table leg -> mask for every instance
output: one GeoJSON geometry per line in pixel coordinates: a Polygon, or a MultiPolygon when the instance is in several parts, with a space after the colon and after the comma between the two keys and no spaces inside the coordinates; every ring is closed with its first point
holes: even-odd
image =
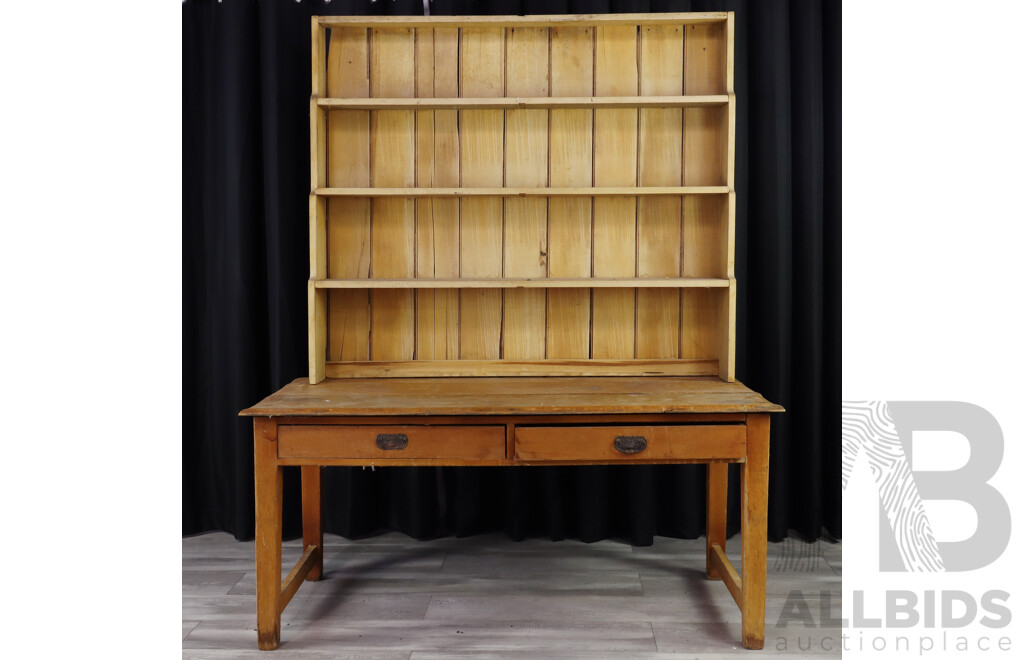
{"type": "Polygon", "coordinates": [[[301,486],[303,545],[304,550],[312,545],[318,548],[312,568],[306,577],[306,581],[315,581],[321,579],[323,566],[322,494],[321,489],[322,466],[301,466],[301,486]]]}
{"type": "Polygon", "coordinates": [[[769,469],[769,414],[752,414],[747,417],[746,462],[741,466],[742,512],[741,532],[742,536],[742,645],[749,649],[760,649],[764,647],[765,627],[768,475],[769,469]]]}
{"type": "Polygon", "coordinates": [[[717,543],[724,551],[726,547],[726,530],[728,479],[728,463],[708,463],[707,468],[706,501],[706,575],[708,579],[720,580],[721,576],[712,566],[712,546],[717,543]]]}
{"type": "Polygon", "coordinates": [[[272,650],[278,647],[280,639],[280,608],[282,545],[282,510],[283,478],[282,469],[277,462],[277,424],[272,418],[254,418],[254,440],[256,523],[257,619],[258,648],[262,650],[272,650]]]}

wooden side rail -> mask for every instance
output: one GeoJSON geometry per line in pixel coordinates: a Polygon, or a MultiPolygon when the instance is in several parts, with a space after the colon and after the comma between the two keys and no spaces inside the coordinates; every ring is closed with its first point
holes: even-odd
{"type": "Polygon", "coordinates": [[[281,592],[278,601],[278,613],[283,612],[303,581],[318,562],[322,555],[322,549],[316,546],[308,546],[302,555],[281,584],[281,592]]]}
{"type": "Polygon", "coordinates": [[[721,578],[725,584],[738,606],[742,609],[742,580],[729,560],[721,546],[717,544],[713,544],[710,556],[710,562],[712,567],[721,578]]]}

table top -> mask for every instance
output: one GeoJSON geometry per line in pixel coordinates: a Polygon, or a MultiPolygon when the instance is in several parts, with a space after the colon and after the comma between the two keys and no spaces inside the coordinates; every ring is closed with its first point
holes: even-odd
{"type": "Polygon", "coordinates": [[[312,386],[306,378],[297,379],[257,404],[242,411],[241,416],[466,415],[556,414],[739,413],[783,412],[784,408],[767,400],[739,382],[726,382],[714,377],[588,377],[341,378],[328,379],[312,386]]]}

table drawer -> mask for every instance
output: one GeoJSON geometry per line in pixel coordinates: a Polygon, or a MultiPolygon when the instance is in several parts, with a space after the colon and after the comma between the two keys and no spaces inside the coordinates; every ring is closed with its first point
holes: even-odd
{"type": "Polygon", "coordinates": [[[745,426],[741,424],[724,425],[649,425],[627,426],[531,426],[515,427],[515,456],[518,461],[558,461],[587,460],[617,462],[681,459],[738,459],[745,456],[745,426]]]}
{"type": "Polygon", "coordinates": [[[278,428],[278,457],[284,458],[422,459],[503,459],[505,455],[505,426],[438,426],[404,425],[370,426],[340,425],[285,425],[278,428]]]}

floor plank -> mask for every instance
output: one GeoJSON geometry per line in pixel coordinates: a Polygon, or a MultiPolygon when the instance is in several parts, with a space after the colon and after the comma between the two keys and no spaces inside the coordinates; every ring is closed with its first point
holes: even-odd
{"type": "Polygon", "coordinates": [[[194,595],[218,595],[227,594],[245,575],[245,571],[183,570],[182,575],[182,592],[194,595]]]}
{"type": "MultiPolygon", "coordinates": [[[[272,652],[272,660],[296,658],[315,660],[338,660],[341,656],[346,660],[408,660],[410,656],[410,651],[385,651],[359,650],[340,656],[337,649],[282,648],[272,652]]],[[[235,648],[227,649],[184,649],[182,653],[182,660],[266,660],[269,652],[257,650],[254,648],[247,650],[235,648]]]]}
{"type": "MultiPolygon", "coordinates": [[[[317,586],[321,592],[343,596],[347,594],[392,593],[417,593],[475,595],[492,595],[502,593],[598,595],[615,595],[642,596],[644,592],[639,574],[634,571],[566,572],[553,574],[549,572],[526,573],[512,577],[498,577],[489,573],[450,573],[426,571],[395,574],[386,570],[370,571],[330,571],[317,586]]],[[[229,592],[236,595],[255,594],[255,572],[249,572],[229,592]]]]}
{"type": "MultiPolygon", "coordinates": [[[[362,650],[348,652],[341,656],[336,649],[330,649],[288,648],[282,647],[271,653],[272,660],[297,658],[315,660],[337,660],[342,656],[346,660],[408,660],[410,656],[410,651],[384,651],[362,650]]],[[[229,649],[184,649],[182,653],[182,660],[267,660],[269,652],[252,649],[227,648],[229,649]]]]}
{"type": "MultiPolygon", "coordinates": [[[[446,660],[450,658],[454,660],[537,660],[540,656],[547,660],[594,660],[599,657],[603,660],[726,660],[744,656],[749,658],[751,652],[743,649],[726,653],[701,653],[698,657],[691,653],[671,653],[652,651],[647,652],[605,653],[595,656],[593,651],[560,651],[539,656],[537,651],[508,651],[504,652],[482,651],[433,653],[428,651],[414,651],[409,660],[446,660]]],[[[799,656],[800,660],[835,660],[836,655],[809,655],[801,652],[799,656]]]]}
{"type": "MultiPolygon", "coordinates": [[[[322,595],[317,588],[318,584],[304,584],[301,597],[296,596],[282,615],[296,621],[308,621],[332,618],[340,620],[362,620],[422,619],[429,604],[430,594],[389,594],[349,595],[340,598],[334,595],[322,595]]],[[[189,598],[183,606],[183,616],[191,620],[207,621],[255,621],[256,602],[255,595],[226,595],[189,598]]]]}
{"type": "MultiPolygon", "coordinates": [[[[739,643],[740,625],[739,621],[726,623],[652,623],[659,652],[674,652],[699,653],[703,658],[705,653],[721,653],[727,648],[750,655],[750,651],[745,651],[739,643]]],[[[781,630],[767,625],[763,654],[775,654],[788,657],[793,656],[801,658],[835,658],[841,655],[841,629],[814,629],[790,628],[781,630]],[[832,653],[821,649],[823,642],[826,648],[833,648],[832,653]]]]}
{"type": "MultiPolygon", "coordinates": [[[[650,623],[573,624],[540,622],[499,622],[455,624],[446,622],[414,621],[379,621],[352,626],[336,620],[283,624],[281,650],[330,649],[345,649],[346,653],[365,650],[413,650],[443,652],[470,651],[501,651],[535,649],[547,651],[576,650],[627,652],[657,650],[650,623]]],[[[255,646],[255,624],[213,621],[200,623],[183,642],[183,648],[250,649],[255,646]]]]}
{"type": "MultiPolygon", "coordinates": [[[[705,589],[692,589],[687,593],[670,596],[621,597],[617,596],[532,595],[507,595],[501,598],[490,596],[433,596],[426,613],[426,620],[459,622],[516,621],[543,621],[560,620],[575,624],[594,624],[602,622],[715,623],[740,622],[741,614],[732,597],[721,584],[707,583],[705,589]]],[[[766,625],[774,625],[785,610],[789,594],[768,596],[766,600],[766,625]]],[[[819,592],[800,592],[798,597],[806,603],[814,617],[818,618],[821,605],[819,592]]],[[[838,594],[828,602],[834,618],[841,615],[838,594]]]]}

